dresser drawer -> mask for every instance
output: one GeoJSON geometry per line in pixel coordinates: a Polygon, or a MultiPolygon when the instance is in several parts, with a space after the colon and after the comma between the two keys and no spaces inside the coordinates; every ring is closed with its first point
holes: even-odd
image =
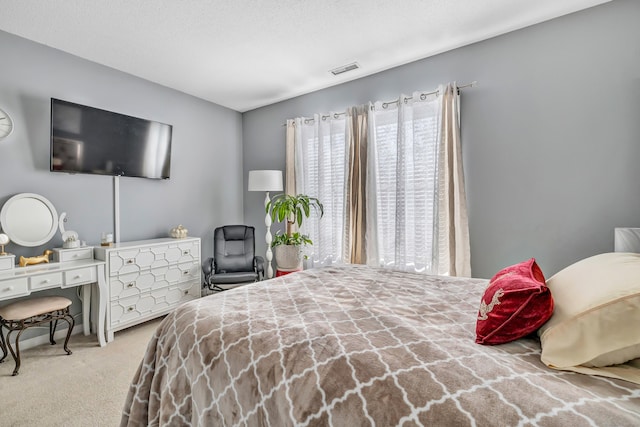
{"type": "Polygon", "coordinates": [[[88,267],[65,271],[64,274],[64,285],[61,287],[74,286],[81,284],[93,283],[97,281],[96,273],[96,269],[92,267],[88,267]]]}
{"type": "Polygon", "coordinates": [[[15,265],[15,256],[13,255],[2,255],[4,256],[0,256],[0,271],[5,270],[13,269],[15,265]]]}
{"type": "Polygon", "coordinates": [[[126,274],[111,278],[109,282],[110,296],[112,300],[129,297],[150,291],[153,287],[163,286],[163,284],[158,284],[157,281],[158,280],[154,269],[152,274],[151,271],[126,274]]]}
{"type": "Polygon", "coordinates": [[[109,252],[109,270],[108,274],[112,276],[137,272],[148,269],[157,268],[188,262],[199,262],[200,258],[200,245],[198,240],[193,240],[182,242],[176,240],[171,243],[162,244],[130,249],[121,249],[109,252]]]}
{"type": "Polygon", "coordinates": [[[169,285],[173,285],[182,282],[196,280],[194,279],[200,280],[200,275],[201,267],[199,262],[190,262],[186,263],[183,263],[176,266],[171,266],[164,276],[169,285]]]}
{"type": "Polygon", "coordinates": [[[119,299],[110,303],[110,314],[111,324],[115,327],[133,322],[137,319],[146,318],[155,314],[160,315],[170,311],[180,304],[200,297],[200,282],[193,281],[193,282],[181,284],[176,286],[154,289],[150,292],[143,293],[133,296],[119,299]]]}
{"type": "Polygon", "coordinates": [[[62,272],[54,272],[52,273],[44,274],[33,276],[29,278],[29,286],[31,290],[37,290],[46,289],[52,287],[60,287],[63,282],[63,277],[62,272]]]}
{"type": "Polygon", "coordinates": [[[195,262],[156,268],[147,271],[125,274],[110,278],[109,282],[110,294],[112,301],[155,290],[177,285],[182,283],[197,280],[199,283],[200,275],[200,264],[195,262]]]}
{"type": "Polygon", "coordinates": [[[112,326],[116,327],[119,325],[132,322],[147,315],[153,311],[154,307],[154,300],[148,293],[142,296],[137,295],[119,299],[110,303],[110,322],[112,326]]]}
{"type": "Polygon", "coordinates": [[[125,249],[111,252],[109,255],[109,270],[108,274],[111,276],[138,272],[142,270],[151,268],[156,259],[155,254],[148,248],[137,248],[135,249],[125,249]]]}
{"type": "Polygon", "coordinates": [[[28,279],[25,277],[21,278],[7,280],[3,280],[0,284],[0,300],[5,299],[21,296],[27,295],[29,294],[28,287],[28,279]]]}
{"type": "Polygon", "coordinates": [[[109,276],[132,273],[157,267],[167,266],[169,263],[166,258],[166,254],[169,249],[169,245],[159,245],[146,247],[129,249],[123,249],[109,253],[109,276]]]}
{"type": "Polygon", "coordinates": [[[61,262],[74,261],[84,259],[93,259],[93,247],[81,247],[83,248],[66,249],[58,248],[54,249],[54,261],[61,262]]]}
{"type": "MultiPolygon", "coordinates": [[[[177,290],[178,288],[181,294],[179,301],[181,303],[193,299],[201,297],[201,290],[202,286],[200,280],[196,281],[186,282],[177,285],[177,290]]],[[[173,291],[173,288],[170,290],[173,291]]]]}
{"type": "Polygon", "coordinates": [[[168,259],[175,262],[180,263],[191,262],[200,260],[200,241],[186,241],[188,242],[177,243],[178,249],[174,254],[168,254],[168,259]],[[174,255],[171,258],[170,255],[174,255]]]}

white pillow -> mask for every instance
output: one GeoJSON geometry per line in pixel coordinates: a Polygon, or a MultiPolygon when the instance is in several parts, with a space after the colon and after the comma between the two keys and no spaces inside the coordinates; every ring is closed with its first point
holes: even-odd
{"type": "MultiPolygon", "coordinates": [[[[582,260],[562,270],[548,280],[547,285],[551,292],[555,305],[554,314],[538,331],[542,346],[542,361],[549,367],[582,372],[591,371],[579,367],[602,367],[621,364],[640,357],[640,254],[630,253],[605,253],[582,260]]],[[[630,380],[636,382],[640,379],[640,372],[632,372],[630,380]]],[[[595,370],[601,375],[620,377],[620,375],[611,375],[595,370]]]]}

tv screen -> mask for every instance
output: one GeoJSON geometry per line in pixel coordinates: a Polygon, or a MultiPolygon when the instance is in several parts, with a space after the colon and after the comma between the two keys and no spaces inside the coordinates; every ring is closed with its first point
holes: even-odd
{"type": "Polygon", "coordinates": [[[78,173],[165,179],[170,177],[172,126],[162,123],[129,116],[53,98],[51,98],[51,145],[50,170],[56,172],[78,173]]]}

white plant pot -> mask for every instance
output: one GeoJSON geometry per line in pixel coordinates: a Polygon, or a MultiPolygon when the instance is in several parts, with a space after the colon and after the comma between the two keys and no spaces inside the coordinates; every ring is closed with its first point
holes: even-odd
{"type": "Polygon", "coordinates": [[[278,268],[283,269],[295,269],[300,267],[302,262],[302,251],[300,246],[290,245],[279,245],[274,248],[275,250],[275,257],[276,263],[278,268]]]}

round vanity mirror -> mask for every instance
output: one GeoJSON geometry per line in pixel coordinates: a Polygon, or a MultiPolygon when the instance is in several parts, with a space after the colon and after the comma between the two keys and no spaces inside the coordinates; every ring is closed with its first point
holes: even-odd
{"type": "Polygon", "coordinates": [[[12,197],[4,204],[0,213],[0,225],[2,229],[14,243],[22,246],[31,247],[39,246],[44,244],[51,240],[57,230],[58,216],[54,207],[50,201],[42,196],[31,193],[22,193],[12,197]]]}

